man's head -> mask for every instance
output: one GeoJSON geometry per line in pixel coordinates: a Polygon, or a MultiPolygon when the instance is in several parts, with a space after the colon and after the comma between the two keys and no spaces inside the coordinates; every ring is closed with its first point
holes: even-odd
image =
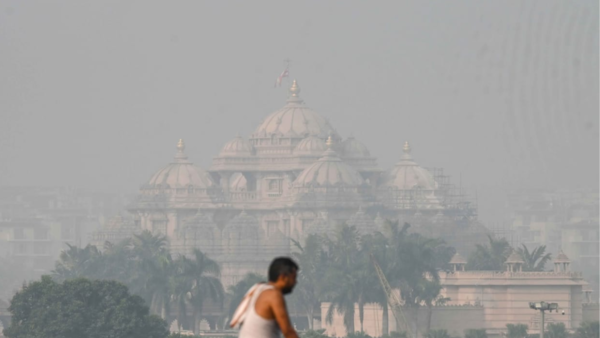
{"type": "Polygon", "coordinates": [[[278,257],[273,260],[269,267],[268,275],[269,281],[282,291],[283,294],[287,294],[291,293],[296,283],[296,278],[299,267],[294,261],[287,257],[278,257]]]}

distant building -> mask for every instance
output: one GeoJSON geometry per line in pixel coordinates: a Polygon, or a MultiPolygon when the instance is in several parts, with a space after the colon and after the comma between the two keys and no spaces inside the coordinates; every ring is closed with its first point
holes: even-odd
{"type": "MultiPolygon", "coordinates": [[[[453,336],[461,336],[466,329],[485,329],[489,336],[500,337],[506,335],[506,324],[525,324],[529,326],[528,333],[533,334],[539,333],[541,326],[540,312],[530,309],[529,302],[538,302],[542,301],[558,303],[559,312],[546,313],[546,326],[550,323],[564,323],[568,331],[576,329],[585,318],[591,318],[583,313],[584,309],[597,315],[597,303],[594,311],[588,299],[587,284],[580,273],[570,271],[570,261],[564,253],[559,253],[554,263],[554,270],[547,272],[524,272],[521,268],[523,263],[518,255],[511,255],[505,264],[505,271],[466,271],[466,260],[458,254],[451,259],[452,271],[439,273],[442,287],[441,295],[450,299],[443,305],[434,306],[431,315],[431,329],[446,329],[453,336]]],[[[381,335],[381,319],[383,313],[379,305],[369,304],[365,309],[363,326],[366,333],[375,337],[381,335]]],[[[325,319],[329,304],[324,302],[321,307],[321,324],[327,334],[337,337],[344,337],[346,333],[342,315],[336,313],[330,325],[325,319]]],[[[419,312],[418,332],[421,337],[426,331],[428,316],[426,307],[422,306],[419,312]]],[[[390,309],[389,314],[389,331],[398,330],[395,320],[390,309]]],[[[359,328],[358,311],[355,311],[355,328],[359,328]]],[[[410,311],[406,308],[405,315],[409,318],[410,311]]]]}
{"type": "Polygon", "coordinates": [[[362,232],[375,231],[387,219],[410,222],[415,230],[439,235],[445,231],[449,242],[460,249],[474,245],[475,238],[485,238],[485,230],[477,221],[477,206],[464,197],[459,189],[452,185],[441,169],[425,169],[415,162],[409,142],[398,148],[400,159],[392,169],[381,170],[365,145],[353,137],[342,138],[324,117],[305,105],[299,95],[300,89],[294,80],[286,105],[265,118],[248,139],[238,136],[225,144],[209,169],[204,171],[188,159],[183,141],[179,142],[174,160],[158,171],[141,187],[138,198],[129,208],[138,227],[168,236],[173,252],[188,253],[196,246],[221,262],[224,284],[233,284],[249,271],[264,272],[269,261],[276,255],[290,253],[290,238],[301,241],[309,233],[327,234],[332,232],[336,223],[346,222],[362,232]]]}
{"type": "Polygon", "coordinates": [[[35,187],[0,187],[0,257],[7,259],[23,269],[37,273],[47,273],[53,269],[55,261],[62,250],[66,248],[66,244],[84,246],[88,243],[89,234],[103,224],[109,216],[116,214],[126,203],[121,197],[113,194],[97,193],[80,189],[35,187]]]}
{"type": "Polygon", "coordinates": [[[598,297],[599,285],[600,248],[599,233],[600,226],[599,217],[599,196],[597,191],[524,191],[515,193],[509,196],[510,219],[509,223],[510,235],[515,246],[526,245],[530,250],[544,244],[547,248],[547,252],[557,252],[562,249],[572,260],[574,269],[584,272],[584,276],[598,297]]]}

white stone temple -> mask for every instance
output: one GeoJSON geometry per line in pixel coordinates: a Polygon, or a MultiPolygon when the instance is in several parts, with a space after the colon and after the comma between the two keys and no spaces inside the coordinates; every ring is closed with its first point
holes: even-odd
{"type": "Polygon", "coordinates": [[[274,256],[288,254],[292,245],[290,238],[301,242],[308,233],[331,234],[337,223],[345,222],[356,227],[362,233],[374,231],[387,219],[411,223],[415,228],[458,227],[468,231],[470,225],[476,222],[476,207],[464,198],[440,169],[427,170],[414,161],[408,141],[398,149],[398,163],[387,170],[381,170],[365,145],[353,137],[342,138],[323,116],[308,107],[300,97],[300,88],[294,80],[286,105],[267,116],[247,140],[239,135],[225,144],[207,171],[193,164],[185,153],[184,141],[179,141],[174,159],[150,178],[141,188],[137,199],[129,208],[139,228],[168,236],[172,251],[188,254],[193,248],[199,248],[221,263],[224,285],[231,285],[250,271],[265,272],[267,264],[274,256]]]}

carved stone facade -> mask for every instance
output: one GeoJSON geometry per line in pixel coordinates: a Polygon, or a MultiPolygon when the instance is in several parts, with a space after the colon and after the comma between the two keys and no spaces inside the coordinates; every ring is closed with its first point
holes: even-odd
{"type": "Polygon", "coordinates": [[[180,253],[188,253],[194,248],[201,248],[222,264],[224,285],[235,283],[249,270],[265,274],[267,265],[274,256],[290,254],[291,239],[302,241],[307,233],[330,234],[336,223],[345,222],[355,226],[363,233],[375,230],[386,219],[408,221],[416,228],[423,226],[462,226],[463,232],[476,222],[476,208],[460,196],[439,169],[430,171],[418,165],[412,158],[410,145],[405,142],[399,163],[388,171],[381,170],[365,145],[353,137],[343,139],[325,118],[306,106],[299,96],[300,90],[295,80],[290,89],[289,99],[284,107],[268,116],[247,140],[239,136],[226,143],[207,171],[192,164],[185,154],[183,141],[179,142],[174,160],[154,175],[140,190],[139,197],[129,208],[138,227],[169,236],[171,249],[180,253]]]}

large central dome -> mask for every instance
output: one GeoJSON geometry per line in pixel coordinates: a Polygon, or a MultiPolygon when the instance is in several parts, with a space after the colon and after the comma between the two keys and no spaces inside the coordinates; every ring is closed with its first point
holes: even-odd
{"type": "Polygon", "coordinates": [[[300,89],[295,79],[289,91],[290,95],[286,105],[282,108],[268,116],[255,131],[251,138],[269,138],[273,136],[291,138],[304,138],[310,135],[314,135],[322,139],[326,139],[330,135],[339,140],[339,136],[327,121],[327,120],[317,113],[304,105],[303,100],[299,97],[300,89]]]}

